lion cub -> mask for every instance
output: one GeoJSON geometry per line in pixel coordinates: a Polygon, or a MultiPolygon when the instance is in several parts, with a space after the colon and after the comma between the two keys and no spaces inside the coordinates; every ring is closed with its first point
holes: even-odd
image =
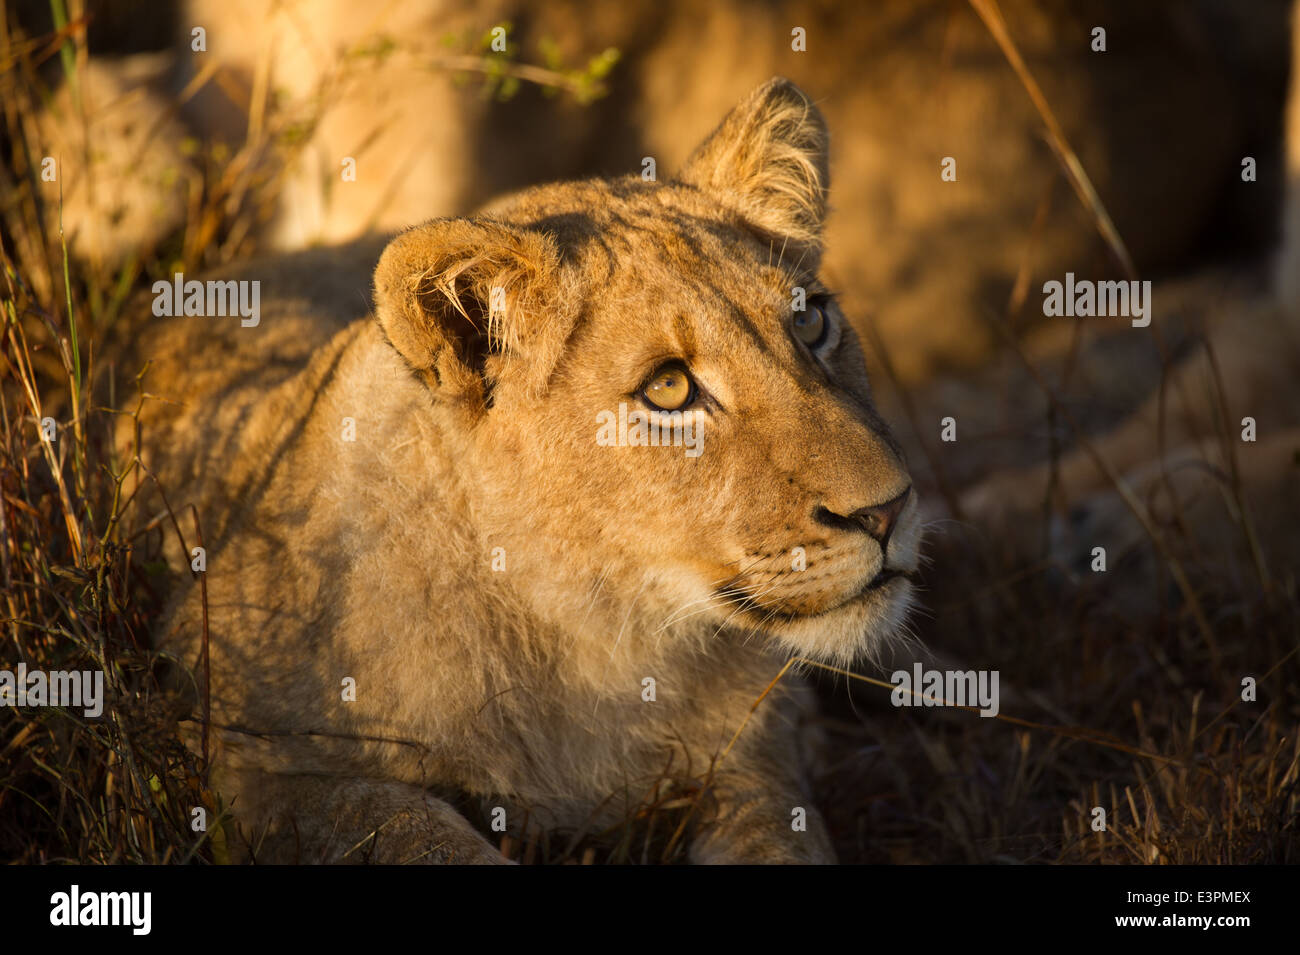
{"type": "MultiPolygon", "coordinates": [[[[921,534],[917,500],[896,443],[874,409],[858,340],[817,273],[827,204],[827,133],[820,113],[789,81],[773,79],[737,106],[668,183],[634,177],[540,186],[500,200],[472,218],[433,220],[380,245],[368,242],[248,266],[221,279],[261,283],[258,319],[160,317],[137,342],[152,400],[142,416],[143,457],[177,513],[195,503],[205,537],[213,783],[233,812],[244,854],[277,861],[501,862],[499,850],[451,804],[460,798],[507,822],[573,831],[611,824],[667,771],[711,776],[692,830],[695,862],[832,862],[827,831],[800,779],[795,721],[806,693],[791,676],[757,710],[731,749],[719,759],[759,695],[792,654],[845,663],[897,632],[911,604],[921,534]]],[[[193,668],[193,685],[202,690],[203,601],[188,574],[172,595],[157,638],[193,668]]],[[[188,571],[193,556],[175,549],[173,565],[188,571]]]]}

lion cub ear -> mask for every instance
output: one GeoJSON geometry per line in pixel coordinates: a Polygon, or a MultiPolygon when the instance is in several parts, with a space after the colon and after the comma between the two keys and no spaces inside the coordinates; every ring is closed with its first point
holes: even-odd
{"type": "Polygon", "coordinates": [[[777,77],[760,86],[728,114],[716,130],[692,153],[678,179],[720,197],[754,226],[793,243],[817,248],[826,214],[829,183],[828,138],[825,122],[818,108],[789,80],[777,77]]]}
{"type": "Polygon", "coordinates": [[[409,230],[395,237],[383,252],[374,275],[377,319],[391,344],[440,397],[490,405],[493,387],[511,364],[525,364],[522,353],[540,325],[537,312],[546,308],[546,290],[553,287],[559,258],[552,243],[542,234],[514,230],[489,219],[442,219],[409,230]]]}

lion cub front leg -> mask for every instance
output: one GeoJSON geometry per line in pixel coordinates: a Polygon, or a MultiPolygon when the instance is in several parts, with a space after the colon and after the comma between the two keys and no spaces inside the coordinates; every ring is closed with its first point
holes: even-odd
{"type": "Polygon", "coordinates": [[[718,809],[716,815],[699,829],[691,845],[691,861],[697,864],[832,864],[837,861],[824,823],[818,810],[792,786],[779,793],[772,792],[770,780],[751,779],[737,786],[734,782],[718,792],[718,809]]]}
{"type": "Polygon", "coordinates": [[[831,864],[837,861],[825,823],[803,784],[800,734],[796,729],[799,713],[812,705],[804,693],[787,703],[778,717],[724,756],[707,792],[711,811],[700,822],[690,846],[690,858],[694,863],[831,864]]]}
{"type": "Polygon", "coordinates": [[[454,807],[419,787],[398,782],[372,779],[241,772],[234,809],[238,830],[239,853],[252,860],[277,863],[482,864],[510,864],[454,807]]]}
{"type": "MultiPolygon", "coordinates": [[[[824,820],[812,799],[805,779],[805,763],[817,734],[808,732],[807,718],[817,707],[809,686],[789,682],[737,739],[735,747],[709,756],[703,760],[717,769],[704,799],[710,808],[701,817],[690,846],[690,859],[697,864],[834,864],[837,860],[824,820]]],[[[737,698],[747,708],[753,699],[744,694],[737,698]]],[[[744,710],[737,707],[730,717],[743,716],[744,710]]]]}

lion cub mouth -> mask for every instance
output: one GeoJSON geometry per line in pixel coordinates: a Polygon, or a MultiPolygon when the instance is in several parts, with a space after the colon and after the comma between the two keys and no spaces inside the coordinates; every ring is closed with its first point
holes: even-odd
{"type": "Polygon", "coordinates": [[[714,593],[745,615],[759,618],[764,624],[810,620],[835,615],[856,604],[877,600],[887,600],[900,588],[898,584],[903,581],[914,582],[917,573],[899,568],[884,568],[859,588],[831,606],[812,611],[805,611],[783,606],[780,601],[765,603],[760,595],[754,595],[744,586],[734,584],[717,589],[714,593]]]}

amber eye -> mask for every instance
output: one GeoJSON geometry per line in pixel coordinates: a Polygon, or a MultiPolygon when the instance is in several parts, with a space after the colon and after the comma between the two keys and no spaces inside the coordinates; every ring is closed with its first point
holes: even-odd
{"type": "Polygon", "coordinates": [[[811,348],[817,346],[826,338],[829,321],[822,304],[810,303],[804,311],[795,313],[793,324],[795,335],[802,342],[811,348]]]}
{"type": "Polygon", "coordinates": [[[643,390],[643,396],[648,403],[661,410],[668,411],[678,410],[688,404],[693,396],[694,386],[688,372],[680,363],[673,362],[665,365],[656,371],[643,390]]]}

